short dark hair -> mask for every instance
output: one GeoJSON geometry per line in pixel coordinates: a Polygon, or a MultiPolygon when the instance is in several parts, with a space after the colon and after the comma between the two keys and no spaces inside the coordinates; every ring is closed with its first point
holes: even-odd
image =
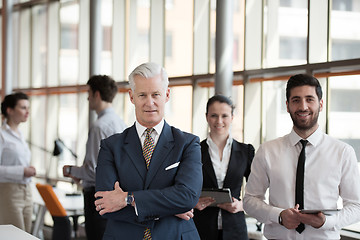
{"type": "Polygon", "coordinates": [[[7,111],[7,107],[8,108],[14,109],[17,104],[19,100],[29,100],[29,98],[25,93],[19,92],[15,92],[17,93],[10,94],[6,96],[5,97],[1,104],[1,113],[6,117],[8,117],[7,111]]]}
{"type": "Polygon", "coordinates": [[[231,107],[231,112],[232,116],[235,108],[231,99],[223,95],[218,95],[214,95],[214,96],[210,98],[209,99],[206,106],[206,114],[208,114],[209,107],[215,102],[225,103],[231,107]]]}
{"type": "Polygon", "coordinates": [[[118,90],[118,88],[115,81],[109,76],[105,75],[94,75],[88,80],[87,85],[89,85],[92,92],[94,93],[97,91],[99,91],[102,100],[108,102],[112,102],[118,90]]]}
{"type": "Polygon", "coordinates": [[[286,92],[286,100],[289,101],[291,88],[292,89],[296,87],[308,85],[310,86],[314,86],[316,91],[316,93],[320,101],[322,98],[322,89],[318,79],[311,75],[305,74],[299,74],[291,76],[287,83],[286,92]]]}

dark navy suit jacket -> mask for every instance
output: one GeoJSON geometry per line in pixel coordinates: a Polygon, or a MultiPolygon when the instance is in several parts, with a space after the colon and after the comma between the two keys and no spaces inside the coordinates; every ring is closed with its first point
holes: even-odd
{"type": "MultiPolygon", "coordinates": [[[[239,199],[242,184],[244,176],[247,179],[250,173],[251,164],[254,156],[254,147],[250,144],[239,143],[238,141],[233,140],[230,159],[224,182],[223,188],[230,188],[232,196],[239,199]]],[[[194,220],[198,229],[201,239],[206,240],[218,240],[218,219],[219,207],[208,207],[201,211],[195,210],[194,215],[194,220]]],[[[242,240],[248,239],[247,234],[247,228],[244,215],[244,212],[239,212],[234,214],[221,209],[222,217],[223,240],[233,240],[237,239],[242,240]]],[[[218,185],[215,173],[208,150],[206,139],[201,142],[201,146],[203,169],[203,188],[219,188],[218,185]]]]}
{"type": "Polygon", "coordinates": [[[119,181],[122,190],[133,193],[135,199],[137,215],[133,206],[128,206],[116,212],[108,213],[102,216],[108,219],[104,239],[142,239],[145,227],[150,227],[153,240],[162,239],[200,239],[192,219],[188,221],[181,219],[173,215],[186,212],[193,208],[197,203],[200,195],[202,183],[202,170],[200,146],[198,137],[170,126],[165,122],[164,126],[153,153],[150,165],[147,171],[140,141],[134,125],[126,129],[123,133],[114,135],[102,141],[96,172],[96,191],[109,191],[114,189],[114,182],[119,181]]]}

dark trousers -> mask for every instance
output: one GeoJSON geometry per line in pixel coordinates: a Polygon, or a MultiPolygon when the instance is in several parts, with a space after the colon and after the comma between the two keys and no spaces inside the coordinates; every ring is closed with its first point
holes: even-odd
{"type": "Polygon", "coordinates": [[[86,235],[88,240],[101,240],[105,231],[106,225],[106,219],[100,216],[98,212],[96,210],[94,202],[96,200],[94,196],[95,192],[95,187],[90,187],[88,188],[84,188],[83,192],[84,198],[84,207],[85,223],[85,227],[86,235]]]}
{"type": "Polygon", "coordinates": [[[53,216],[53,223],[54,221],[52,236],[52,240],[70,240],[71,238],[71,225],[68,216],[62,217],[57,217],[53,216]]]}

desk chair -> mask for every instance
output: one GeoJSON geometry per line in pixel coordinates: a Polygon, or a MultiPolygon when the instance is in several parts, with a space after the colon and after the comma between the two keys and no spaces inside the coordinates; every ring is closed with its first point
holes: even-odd
{"type": "Polygon", "coordinates": [[[71,240],[71,226],[69,218],[66,211],[60,202],[58,198],[53,190],[52,186],[48,184],[44,184],[36,183],[36,187],[45,203],[45,204],[53,219],[54,223],[52,236],[52,240],[71,240]]]}

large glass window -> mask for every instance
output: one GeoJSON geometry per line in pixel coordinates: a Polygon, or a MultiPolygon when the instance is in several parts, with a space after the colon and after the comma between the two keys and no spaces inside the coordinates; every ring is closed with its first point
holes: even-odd
{"type": "Polygon", "coordinates": [[[360,21],[360,0],[332,0],[332,8],[330,17],[330,42],[331,40],[330,59],[333,60],[338,60],[358,58],[360,57],[360,28],[357,26],[360,21]]]}
{"type": "Polygon", "coordinates": [[[47,57],[47,45],[46,38],[47,40],[46,34],[47,28],[46,30],[46,25],[41,23],[47,22],[46,21],[47,14],[45,6],[39,5],[41,6],[35,6],[32,10],[32,16],[33,20],[32,25],[33,32],[32,37],[32,57],[31,61],[32,67],[32,87],[41,87],[45,86],[46,82],[47,57]]]}
{"type": "Polygon", "coordinates": [[[192,131],[192,126],[191,122],[192,118],[192,86],[187,86],[183,87],[170,87],[170,99],[166,105],[165,114],[165,118],[167,122],[171,125],[175,126],[183,131],[190,132],[192,131]]]}
{"type": "Polygon", "coordinates": [[[150,27],[150,0],[138,0],[134,1],[130,1],[130,9],[128,13],[129,23],[129,30],[127,31],[128,37],[128,59],[129,59],[127,75],[137,66],[145,62],[149,61],[149,57],[150,51],[149,47],[150,45],[150,37],[149,33],[150,27]]]}
{"type": "Polygon", "coordinates": [[[110,75],[112,74],[112,70],[111,65],[112,67],[112,27],[113,13],[112,8],[113,10],[112,0],[102,0],[101,20],[102,24],[103,32],[102,46],[103,44],[101,58],[101,73],[104,74],[110,75]]]}
{"type": "Polygon", "coordinates": [[[60,41],[59,64],[59,69],[60,85],[73,85],[78,83],[79,71],[79,49],[78,51],[79,32],[78,28],[79,24],[79,4],[76,2],[64,2],[60,9],[60,41]]]}
{"type": "Polygon", "coordinates": [[[358,161],[360,161],[360,128],[358,127],[360,120],[360,78],[359,74],[354,76],[349,76],[333,77],[329,78],[329,90],[330,88],[329,97],[329,127],[328,131],[330,135],[336,138],[348,143],[353,146],[357,155],[358,161]]]}
{"type": "Polygon", "coordinates": [[[165,66],[170,77],[172,76],[192,75],[193,39],[193,1],[175,0],[171,2],[166,0],[165,26],[166,36],[165,47],[166,49],[165,66]]]}
{"type": "Polygon", "coordinates": [[[286,103],[286,96],[285,92],[286,86],[286,81],[266,81],[262,83],[263,94],[262,97],[262,122],[265,123],[262,128],[262,141],[265,142],[287,134],[291,131],[292,127],[292,122],[290,117],[287,112],[286,103]]]}
{"type": "Polygon", "coordinates": [[[282,66],[297,65],[306,63],[307,42],[308,18],[307,0],[289,1],[291,0],[267,0],[264,9],[264,41],[265,47],[263,63],[264,67],[275,67],[282,66]]]}
{"type": "MultiPolygon", "coordinates": [[[[74,152],[76,152],[77,140],[78,136],[77,134],[79,130],[78,117],[79,117],[78,112],[79,111],[78,104],[78,95],[74,94],[64,94],[60,95],[59,104],[59,115],[58,132],[58,136],[64,143],[64,144],[74,152]]],[[[60,156],[57,165],[57,176],[62,176],[62,165],[67,164],[76,165],[77,163],[76,159],[72,156],[71,152],[64,148],[63,152],[60,156]]],[[[86,123],[79,126],[86,126],[86,123]]],[[[83,110],[87,108],[82,107],[83,110]]]]}

